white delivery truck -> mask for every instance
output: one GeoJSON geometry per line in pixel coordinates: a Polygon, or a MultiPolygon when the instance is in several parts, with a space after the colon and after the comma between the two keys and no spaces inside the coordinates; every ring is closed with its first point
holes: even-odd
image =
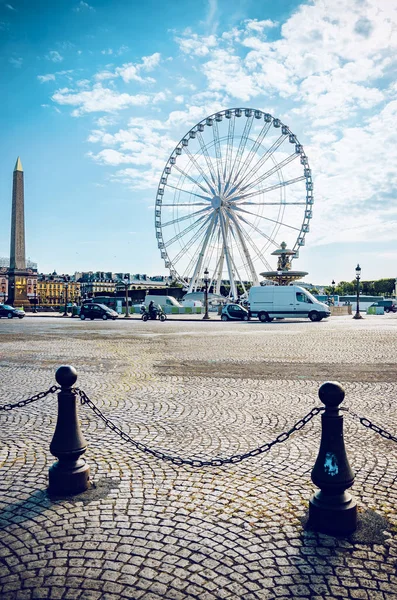
{"type": "Polygon", "coordinates": [[[249,295],[249,309],[252,317],[258,317],[259,321],[266,322],[272,321],[275,318],[308,318],[312,321],[317,321],[330,316],[330,311],[329,306],[316,300],[308,291],[301,287],[295,285],[283,286],[270,285],[266,286],[254,286],[250,288],[249,295]]]}
{"type": "Polygon", "coordinates": [[[155,305],[160,305],[164,309],[168,307],[176,307],[181,308],[182,306],[173,296],[165,295],[154,295],[146,294],[144,302],[145,306],[149,305],[150,301],[153,301],[155,305]]]}

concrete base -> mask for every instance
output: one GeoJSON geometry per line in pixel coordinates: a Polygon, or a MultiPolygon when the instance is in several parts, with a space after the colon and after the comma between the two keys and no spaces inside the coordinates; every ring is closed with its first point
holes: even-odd
{"type": "Polygon", "coordinates": [[[60,461],[55,462],[49,469],[49,482],[48,493],[54,495],[65,495],[81,493],[89,488],[90,484],[89,479],[90,469],[85,460],[81,459],[71,465],[67,465],[60,463],[60,461]]]}
{"type": "Polygon", "coordinates": [[[316,531],[333,535],[346,535],[354,532],[357,527],[357,505],[355,499],[347,492],[337,496],[326,496],[320,490],[310,499],[309,506],[309,516],[308,527],[316,531]]]}

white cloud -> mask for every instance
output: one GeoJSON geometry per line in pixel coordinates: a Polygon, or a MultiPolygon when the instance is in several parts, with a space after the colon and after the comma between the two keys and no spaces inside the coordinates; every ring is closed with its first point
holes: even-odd
{"type": "Polygon", "coordinates": [[[132,95],[125,93],[119,93],[113,90],[104,87],[99,83],[94,85],[92,89],[76,92],[67,88],[58,90],[52,97],[53,101],[63,105],[78,106],[72,113],[72,116],[80,116],[87,113],[96,112],[116,112],[131,106],[144,106],[150,102],[150,97],[142,94],[132,95]]]}
{"type": "Polygon", "coordinates": [[[45,57],[46,59],[56,63],[58,62],[62,62],[63,60],[63,55],[62,57],[58,51],[51,50],[45,57]]]}
{"type": "Polygon", "coordinates": [[[11,64],[16,68],[21,68],[23,63],[23,58],[19,57],[18,58],[12,57],[9,60],[10,64],[11,64]]]}
{"type": "Polygon", "coordinates": [[[202,57],[207,56],[210,52],[211,48],[215,48],[218,44],[217,39],[215,35],[211,35],[207,37],[198,36],[198,34],[192,34],[188,37],[182,38],[176,38],[176,40],[179,44],[180,48],[183,52],[187,54],[191,54],[202,57]]]}
{"type": "Polygon", "coordinates": [[[55,75],[53,74],[48,74],[46,75],[39,75],[37,76],[38,80],[42,83],[50,81],[55,81],[55,75]]]}
{"type": "Polygon", "coordinates": [[[80,0],[78,6],[74,7],[73,10],[75,12],[84,12],[88,11],[89,12],[95,12],[95,9],[90,5],[82,0],[80,0]]]}
{"type": "Polygon", "coordinates": [[[258,21],[257,19],[253,19],[251,20],[247,20],[245,21],[246,25],[246,28],[249,30],[255,31],[256,33],[263,34],[264,30],[269,28],[273,28],[278,26],[278,23],[269,19],[265,20],[258,21]]]}
{"type": "Polygon", "coordinates": [[[154,83],[155,79],[148,77],[143,77],[141,73],[144,72],[148,72],[154,70],[159,65],[161,57],[160,53],[157,52],[149,56],[142,56],[142,63],[126,63],[121,66],[116,68],[114,72],[113,72],[108,69],[100,72],[95,75],[95,78],[100,81],[107,79],[113,79],[118,77],[122,78],[124,82],[129,83],[130,81],[134,81],[150,83],[154,83]]]}

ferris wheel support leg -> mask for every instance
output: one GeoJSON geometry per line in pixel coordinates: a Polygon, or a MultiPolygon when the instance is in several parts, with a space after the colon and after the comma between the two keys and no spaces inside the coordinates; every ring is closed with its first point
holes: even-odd
{"type": "Polygon", "coordinates": [[[229,276],[231,296],[235,299],[237,299],[238,295],[235,280],[232,266],[232,262],[228,245],[225,218],[223,214],[220,214],[220,222],[223,240],[223,244],[225,257],[229,276]]]}
{"type": "Polygon", "coordinates": [[[214,214],[210,224],[201,249],[199,255],[198,261],[197,261],[195,269],[188,288],[188,293],[191,293],[197,284],[197,280],[199,276],[202,266],[203,260],[208,243],[212,234],[213,229],[216,221],[216,214],[214,214]]]}

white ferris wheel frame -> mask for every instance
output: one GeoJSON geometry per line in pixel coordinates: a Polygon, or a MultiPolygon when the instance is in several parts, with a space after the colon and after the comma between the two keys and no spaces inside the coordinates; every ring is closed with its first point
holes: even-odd
{"type": "MultiPolygon", "coordinates": [[[[298,232],[293,248],[294,258],[299,256],[299,248],[304,246],[310,223],[314,201],[312,176],[307,157],[295,134],[277,118],[258,109],[246,108],[232,108],[219,111],[203,119],[188,131],[178,143],[169,157],[162,173],[156,195],[155,216],[155,228],[158,247],[171,276],[191,291],[203,286],[202,275],[207,248],[216,231],[221,238],[222,249],[215,267],[210,275],[210,287],[214,284],[214,292],[220,294],[221,279],[225,262],[230,282],[230,295],[235,301],[238,297],[237,282],[241,283],[245,292],[244,283],[241,278],[229,247],[231,238],[237,238],[245,261],[244,266],[251,275],[251,284],[258,285],[259,281],[248,246],[248,242],[268,270],[272,270],[262,253],[248,237],[242,226],[244,222],[278,248],[278,243],[245,218],[244,214],[253,215],[240,204],[256,205],[247,201],[256,195],[279,188],[283,198],[277,203],[272,202],[259,204],[279,205],[283,216],[286,205],[304,205],[304,216],[300,227],[294,227],[277,220],[272,234],[282,226],[290,227],[298,232]],[[183,206],[183,204],[169,204],[162,202],[167,185],[171,188],[180,189],[167,183],[173,169],[196,185],[201,194],[185,191],[206,202],[189,202],[184,206],[197,206],[198,220],[172,239],[165,242],[163,236],[163,227],[191,218],[192,214],[162,223],[162,206],[183,206]],[[168,253],[166,248],[184,233],[190,232],[199,221],[200,226],[198,231],[202,237],[201,247],[195,259],[190,277],[180,275],[168,253]],[[249,159],[254,156],[272,126],[281,132],[279,137],[252,168],[249,159]],[[286,186],[305,180],[306,193],[305,200],[300,202],[286,202],[285,197],[286,186]],[[240,160],[248,142],[250,129],[255,120],[262,120],[265,124],[253,144],[248,150],[248,157],[236,166],[240,170],[235,174],[236,161],[240,160]],[[304,175],[288,181],[283,180],[282,167],[299,156],[304,175]],[[202,177],[199,182],[177,165],[177,159],[184,152],[202,177]],[[233,142],[235,119],[244,115],[247,120],[240,140],[238,149],[233,159],[233,142]],[[279,164],[275,160],[273,154],[287,139],[295,146],[294,152],[279,164]],[[229,120],[226,155],[222,158],[218,124],[224,118],[229,120]],[[204,157],[208,171],[204,170],[197,160],[197,155],[190,154],[188,141],[197,137],[200,144],[200,156],[204,157]],[[228,191],[227,202],[221,197],[220,186],[229,185],[233,174],[242,176],[238,186],[228,191]],[[273,162],[274,167],[252,182],[252,172],[270,158],[273,162]],[[280,182],[263,190],[255,191],[255,186],[276,172],[280,182]],[[213,140],[210,144],[205,144],[201,135],[207,126],[212,128],[213,140]],[[208,148],[215,148],[215,165],[208,152],[208,148]],[[230,180],[225,182],[228,171],[230,180]]],[[[179,254],[188,249],[189,241],[179,254]]],[[[274,219],[263,217],[270,222],[274,219]]]]}

